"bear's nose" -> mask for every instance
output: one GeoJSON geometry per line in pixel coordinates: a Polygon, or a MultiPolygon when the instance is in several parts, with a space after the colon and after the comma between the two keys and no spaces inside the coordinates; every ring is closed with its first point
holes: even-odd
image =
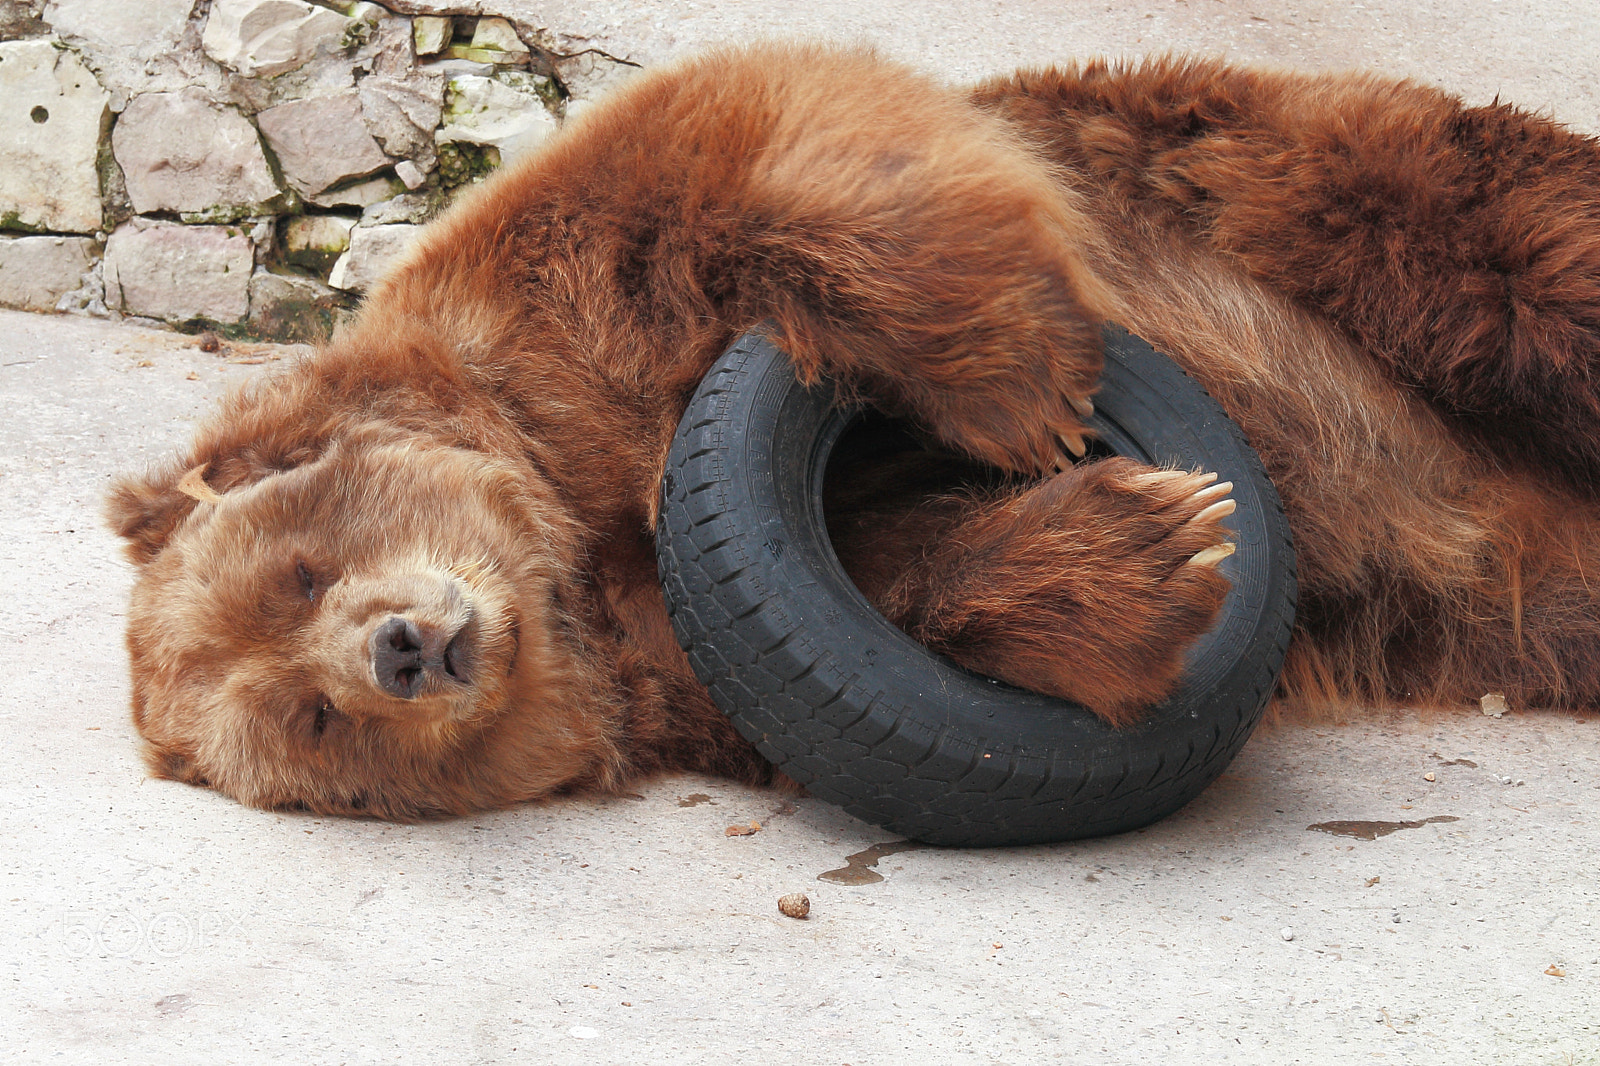
{"type": "Polygon", "coordinates": [[[423,659],[423,636],[419,627],[409,619],[399,616],[392,616],[373,630],[368,642],[369,657],[376,683],[385,692],[401,699],[411,699],[416,695],[424,678],[423,659]]]}

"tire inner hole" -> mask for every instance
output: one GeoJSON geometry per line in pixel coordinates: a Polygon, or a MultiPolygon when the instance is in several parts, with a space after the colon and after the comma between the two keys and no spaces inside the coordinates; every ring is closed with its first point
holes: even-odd
{"type": "MultiPolygon", "coordinates": [[[[993,495],[1028,481],[948,449],[907,422],[870,409],[843,433],[829,458],[824,476],[823,507],[829,538],[847,575],[869,602],[882,608],[885,591],[933,544],[950,533],[975,496],[993,495]]],[[[1114,456],[1116,451],[1100,440],[1091,439],[1081,463],[1114,456]]]]}

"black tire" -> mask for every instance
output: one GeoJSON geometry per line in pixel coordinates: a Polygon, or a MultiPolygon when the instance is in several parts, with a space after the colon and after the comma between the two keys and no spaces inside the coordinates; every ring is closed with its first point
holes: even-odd
{"type": "Polygon", "coordinates": [[[1258,458],[1220,406],[1169,360],[1121,329],[1106,329],[1107,357],[1093,425],[1110,450],[1150,462],[1216,471],[1234,484],[1236,553],[1222,564],[1233,585],[1221,620],[1193,649],[1183,688],[1132,730],[1115,731],[1078,705],[1024,691],[969,673],[918,645],[875,611],[844,574],[825,531],[821,489],[829,453],[860,411],[836,406],[831,387],[801,388],[785,355],[756,333],[740,338],[708,374],[680,423],[663,482],[656,554],[673,627],[698,677],[743,735],[783,772],[857,817],[920,841],[959,846],[1019,845],[1104,835],[1142,827],[1176,810],[1202,791],[1243,747],[1272,692],[1290,636],[1296,591],[1293,549],[1281,503],[1258,458]]]}

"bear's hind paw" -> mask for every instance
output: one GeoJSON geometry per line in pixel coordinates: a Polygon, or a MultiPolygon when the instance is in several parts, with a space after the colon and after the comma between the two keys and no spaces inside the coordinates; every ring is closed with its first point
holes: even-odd
{"type": "Polygon", "coordinates": [[[964,549],[950,554],[935,571],[922,576],[929,594],[911,630],[915,636],[970,668],[1026,688],[1079,701],[1113,724],[1124,725],[1171,693],[1181,679],[1186,649],[1214,622],[1229,586],[1218,565],[1235,551],[1230,531],[1220,523],[1237,509],[1229,495],[1234,486],[1211,473],[1150,469],[1125,458],[1081,465],[1034,486],[975,517],[949,538],[964,549]]]}

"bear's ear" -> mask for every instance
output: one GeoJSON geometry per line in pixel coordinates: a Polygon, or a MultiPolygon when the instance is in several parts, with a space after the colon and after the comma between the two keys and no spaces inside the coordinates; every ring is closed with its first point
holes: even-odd
{"type": "Polygon", "coordinates": [[[214,502],[221,498],[204,480],[205,466],[197,466],[181,474],[173,468],[144,477],[122,478],[107,495],[105,517],[112,530],[127,541],[124,550],[134,563],[143,566],[160,553],[175,526],[201,501],[214,502]]]}
{"type": "Polygon", "coordinates": [[[259,439],[249,439],[242,431],[222,440],[200,440],[195,449],[213,457],[212,462],[173,462],[146,475],[125,477],[114,484],[106,499],[105,518],[112,530],[127,541],[124,551],[135,564],[143,566],[162,551],[172,531],[199,504],[219,503],[225,494],[314,461],[329,446],[325,438],[302,439],[263,432],[259,439]]]}
{"type": "Polygon", "coordinates": [[[111,488],[104,512],[111,529],[126,540],[125,550],[135,565],[146,565],[161,552],[175,527],[198,505],[215,503],[225,494],[313,461],[327,449],[334,432],[328,392],[320,378],[297,373],[267,379],[233,393],[198,431],[186,454],[143,476],[125,477],[111,488]]]}

